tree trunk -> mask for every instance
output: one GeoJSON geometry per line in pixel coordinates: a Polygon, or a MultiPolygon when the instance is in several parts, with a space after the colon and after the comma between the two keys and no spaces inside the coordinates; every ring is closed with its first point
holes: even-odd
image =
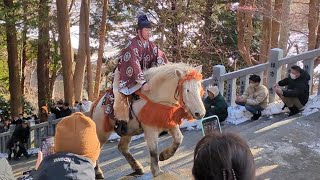
{"type": "Polygon", "coordinates": [[[175,38],[172,38],[172,50],[173,62],[179,62],[181,61],[181,57],[179,53],[179,36],[178,25],[177,18],[178,4],[177,0],[171,0],[171,9],[172,13],[171,24],[172,36],[175,38]]]}
{"type": "Polygon", "coordinates": [[[281,21],[280,35],[279,44],[279,48],[281,48],[284,52],[284,57],[286,56],[287,52],[287,47],[289,36],[289,19],[290,11],[291,1],[293,0],[283,0],[282,14],[281,21]]]}
{"type": "Polygon", "coordinates": [[[86,11],[88,4],[88,0],[82,0],[81,2],[80,15],[79,34],[79,44],[78,53],[77,57],[75,61],[76,63],[75,67],[74,80],[75,101],[79,101],[80,102],[82,98],[83,87],[84,81],[84,77],[86,62],[86,17],[87,19],[85,10],[86,11]]]}
{"type": "Polygon", "coordinates": [[[6,34],[7,48],[8,56],[9,78],[10,103],[11,115],[14,116],[18,116],[18,114],[22,112],[22,99],[20,77],[20,63],[18,59],[17,43],[17,39],[15,23],[15,12],[14,7],[13,0],[4,0],[4,7],[9,12],[5,14],[5,20],[6,34]]]}
{"type": "Polygon", "coordinates": [[[274,9],[274,14],[272,16],[272,29],[271,44],[271,48],[275,48],[279,46],[279,40],[280,26],[282,9],[283,0],[275,0],[274,9]]]}
{"type": "Polygon", "coordinates": [[[308,24],[309,31],[308,42],[308,50],[312,50],[316,48],[317,38],[317,34],[319,19],[319,0],[310,0],[309,7],[308,24]]]}
{"type": "Polygon", "coordinates": [[[28,7],[26,2],[24,2],[23,5],[23,22],[22,39],[22,47],[21,70],[21,92],[23,97],[25,93],[25,68],[27,60],[27,53],[26,55],[27,47],[27,9],[28,7]]]}
{"type": "Polygon", "coordinates": [[[104,0],[102,16],[99,39],[99,43],[98,56],[96,72],[95,82],[94,95],[94,99],[96,99],[99,95],[100,90],[101,72],[102,61],[104,49],[105,40],[106,28],[107,10],[108,10],[109,0],[104,0]]]}
{"type": "Polygon", "coordinates": [[[64,95],[65,101],[69,102],[70,104],[74,104],[74,88],[72,66],[73,68],[72,56],[71,51],[70,30],[69,15],[67,1],[65,0],[56,0],[57,10],[57,17],[58,27],[59,37],[60,49],[62,65],[63,78],[64,88],[64,95]]]}
{"type": "MultiPolygon", "coordinates": [[[[242,57],[247,65],[259,64],[258,63],[252,56],[251,58],[250,48],[253,37],[253,28],[252,21],[253,11],[247,11],[245,12],[241,10],[238,10],[237,16],[238,44],[238,48],[240,52],[241,57],[242,57]]],[[[239,7],[249,6],[250,7],[254,7],[255,4],[255,0],[240,0],[239,7]]]]}
{"type": "Polygon", "coordinates": [[[260,50],[259,59],[259,63],[264,63],[267,61],[268,57],[268,55],[271,43],[271,33],[272,19],[271,21],[272,13],[271,15],[272,9],[272,0],[264,0],[263,3],[264,12],[265,12],[263,17],[262,36],[262,40],[260,43],[260,50]]]}
{"type": "Polygon", "coordinates": [[[85,29],[86,35],[85,33],[86,38],[85,41],[86,39],[85,45],[86,43],[86,48],[87,66],[87,72],[88,92],[88,99],[91,101],[93,101],[93,79],[91,61],[90,44],[89,39],[90,35],[89,30],[89,26],[90,4],[90,0],[88,0],[88,5],[86,6],[85,13],[85,29]]]}
{"type": "Polygon", "coordinates": [[[38,43],[38,55],[37,68],[38,90],[38,104],[39,110],[40,110],[42,106],[46,105],[49,100],[50,96],[49,95],[49,73],[50,59],[49,55],[50,51],[49,42],[49,20],[48,22],[49,14],[49,9],[48,0],[40,0],[39,7],[39,23],[38,30],[39,28],[38,43]]]}

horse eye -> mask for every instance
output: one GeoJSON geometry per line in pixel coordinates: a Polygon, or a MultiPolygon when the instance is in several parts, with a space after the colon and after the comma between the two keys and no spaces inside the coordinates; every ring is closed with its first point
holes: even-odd
{"type": "Polygon", "coordinates": [[[189,89],[187,89],[187,92],[189,92],[189,89]]]}

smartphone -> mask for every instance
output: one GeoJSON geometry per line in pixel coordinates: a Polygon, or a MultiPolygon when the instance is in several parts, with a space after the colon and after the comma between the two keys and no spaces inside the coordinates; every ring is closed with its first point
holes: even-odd
{"type": "Polygon", "coordinates": [[[52,136],[48,137],[45,137],[41,139],[41,147],[40,149],[43,155],[43,157],[53,154],[54,154],[54,137],[52,136]]]}
{"type": "Polygon", "coordinates": [[[208,134],[213,131],[219,131],[220,133],[222,132],[220,124],[219,119],[216,115],[212,115],[214,116],[211,116],[201,119],[201,124],[203,136],[207,135],[208,134]]]}

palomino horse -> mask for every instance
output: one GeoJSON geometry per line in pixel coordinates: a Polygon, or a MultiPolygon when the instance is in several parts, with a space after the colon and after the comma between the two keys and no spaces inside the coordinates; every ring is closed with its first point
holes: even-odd
{"type": "MultiPolygon", "coordinates": [[[[133,170],[135,174],[143,174],[143,166],[129,153],[129,146],[132,136],[144,133],[146,142],[149,149],[151,161],[151,171],[154,177],[158,176],[162,172],[157,161],[163,161],[172,157],[182,142],[183,136],[178,126],[182,123],[182,118],[193,119],[202,118],[205,114],[205,109],[201,97],[203,95],[201,67],[194,68],[184,63],[178,63],[176,64],[168,64],[163,66],[151,68],[145,72],[145,77],[151,88],[150,92],[139,92],[140,99],[133,101],[131,113],[133,114],[132,118],[127,125],[128,131],[126,135],[121,137],[118,146],[119,151],[123,154],[133,170]],[[171,135],[173,139],[173,143],[158,155],[158,134],[166,129],[171,135]]],[[[98,137],[102,145],[107,141],[114,128],[115,121],[105,116],[106,105],[102,105],[104,98],[100,98],[96,106],[92,110],[92,118],[96,124],[98,137]]]]}

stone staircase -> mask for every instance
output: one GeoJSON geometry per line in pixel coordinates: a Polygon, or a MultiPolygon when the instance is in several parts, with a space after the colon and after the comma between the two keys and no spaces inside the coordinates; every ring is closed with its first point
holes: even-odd
{"type": "MultiPolygon", "coordinates": [[[[247,140],[255,157],[257,172],[257,179],[309,179],[320,179],[320,130],[320,111],[308,116],[304,116],[299,115],[288,118],[286,114],[282,114],[274,115],[273,118],[263,117],[256,121],[247,122],[237,125],[228,125],[223,126],[223,132],[235,132],[247,140]]],[[[145,175],[138,177],[125,176],[133,172],[117,148],[117,142],[107,143],[103,149],[100,158],[100,165],[105,174],[106,179],[135,179],[139,180],[152,179],[152,176],[150,172],[149,153],[143,138],[131,142],[130,151],[134,156],[144,167],[145,171],[145,175]]],[[[160,163],[160,166],[166,173],[155,179],[193,179],[191,172],[193,161],[193,153],[195,146],[202,136],[201,130],[194,130],[190,131],[182,130],[184,135],[184,140],[175,156],[168,160],[160,163]]],[[[159,149],[162,150],[171,144],[171,138],[168,134],[160,138],[159,145],[159,149]]],[[[27,163],[18,163],[13,165],[16,174],[22,173],[22,164],[32,166],[35,164],[35,160],[31,164],[29,159],[27,163]]]]}

